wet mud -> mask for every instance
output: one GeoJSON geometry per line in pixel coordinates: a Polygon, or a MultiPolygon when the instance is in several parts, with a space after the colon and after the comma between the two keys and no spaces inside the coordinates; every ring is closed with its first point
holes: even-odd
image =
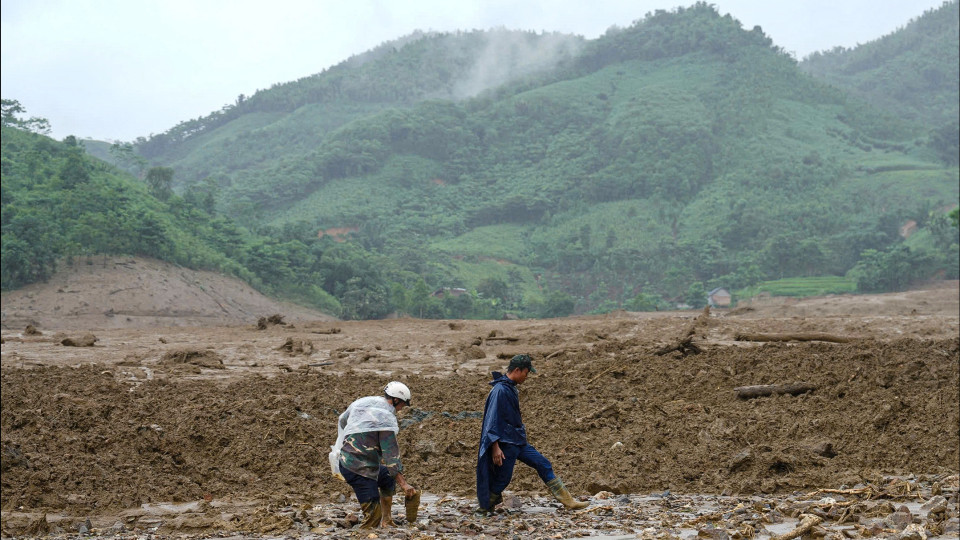
{"type": "Polygon", "coordinates": [[[92,347],[65,347],[51,337],[4,329],[2,370],[2,536],[70,536],[84,532],[117,537],[352,537],[359,508],[348,485],[331,477],[325,456],[335,437],[335,418],[354,398],[377,393],[388,380],[400,379],[413,389],[413,407],[402,411],[399,438],[408,480],[426,493],[418,524],[403,524],[401,504],[393,509],[398,528],[377,532],[387,537],[529,537],[770,538],[807,525],[819,537],[955,537],[960,450],[960,341],[955,313],[848,315],[822,312],[801,317],[763,317],[761,308],[733,313],[647,315],[623,313],[608,316],[535,321],[380,321],[359,323],[318,321],[287,326],[98,330],[92,347]],[[521,386],[521,402],[530,442],[549,458],[573,495],[592,504],[584,511],[567,511],[552,499],[533,471],[519,465],[502,508],[491,517],[473,514],[476,450],[489,373],[519,351],[532,353],[538,373],[521,386]],[[850,341],[741,342],[738,333],[829,332],[850,341]],[[746,398],[736,389],[758,385],[805,389],[746,398]],[[665,349],[689,332],[699,352],[665,349]]]}

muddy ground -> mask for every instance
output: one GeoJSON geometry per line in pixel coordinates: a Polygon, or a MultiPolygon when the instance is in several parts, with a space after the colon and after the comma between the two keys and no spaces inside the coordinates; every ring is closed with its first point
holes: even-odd
{"type": "MultiPolygon", "coordinates": [[[[519,321],[428,321],[405,319],[363,322],[297,319],[293,324],[256,323],[270,312],[249,313],[246,323],[230,326],[88,327],[44,314],[33,333],[5,319],[2,339],[2,536],[65,536],[83,532],[122,537],[352,537],[358,509],[348,485],[331,477],[325,454],[335,437],[335,417],[355,398],[376,393],[391,378],[406,382],[414,392],[414,406],[402,412],[399,438],[409,481],[426,492],[419,523],[381,532],[386,537],[573,537],[578,536],[768,538],[820,518],[813,534],[839,537],[956,537],[960,441],[960,305],[956,281],[896,295],[842,296],[796,301],[769,299],[713,312],[616,313],[605,316],[519,321]],[[549,499],[534,472],[519,466],[503,509],[490,518],[472,515],[476,447],[489,374],[518,352],[531,353],[539,372],[521,387],[521,402],[531,443],[549,458],[574,495],[592,503],[585,512],[567,512],[549,499]],[[738,397],[739,386],[805,384],[810,391],[746,399],[738,397]],[[775,333],[824,338],[812,341],[766,342],[736,340],[737,336],[775,333]],[[97,338],[89,348],[62,345],[87,333],[97,338]],[[687,335],[694,346],[665,352],[687,335]]],[[[33,302],[52,302],[36,291],[33,302]]],[[[403,524],[399,502],[393,514],[403,524]]]]}

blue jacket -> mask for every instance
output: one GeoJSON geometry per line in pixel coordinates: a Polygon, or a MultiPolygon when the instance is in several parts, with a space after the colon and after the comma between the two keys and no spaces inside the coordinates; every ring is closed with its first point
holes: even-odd
{"type": "Polygon", "coordinates": [[[527,443],[525,427],[522,421],[519,405],[519,394],[515,383],[506,376],[498,372],[492,372],[493,380],[489,383],[492,387],[485,404],[479,452],[478,457],[482,457],[493,443],[497,441],[517,445],[523,445],[527,443]]]}
{"type": "Polygon", "coordinates": [[[522,446],[527,444],[526,433],[520,414],[518,390],[515,383],[499,372],[493,372],[493,380],[489,383],[492,387],[485,404],[480,444],[476,471],[477,477],[477,493],[479,506],[483,509],[489,509],[490,488],[489,486],[491,474],[494,466],[489,448],[496,441],[522,446]]]}

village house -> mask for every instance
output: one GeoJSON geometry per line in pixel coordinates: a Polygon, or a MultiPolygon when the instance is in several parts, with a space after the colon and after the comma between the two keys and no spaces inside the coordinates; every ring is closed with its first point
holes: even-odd
{"type": "Polygon", "coordinates": [[[710,307],[727,307],[731,306],[732,296],[725,288],[718,287],[708,292],[707,299],[710,307]]]}

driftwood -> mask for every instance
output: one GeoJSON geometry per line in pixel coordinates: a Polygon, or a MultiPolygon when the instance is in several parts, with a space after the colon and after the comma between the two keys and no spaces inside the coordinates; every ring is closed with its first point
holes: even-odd
{"type": "Polygon", "coordinates": [[[325,330],[316,330],[311,332],[311,333],[318,334],[337,334],[341,333],[341,329],[336,327],[333,328],[325,330]]]}
{"type": "Polygon", "coordinates": [[[674,343],[655,352],[656,355],[661,356],[676,351],[680,351],[683,356],[699,354],[703,350],[692,341],[698,327],[709,319],[710,309],[710,305],[704,307],[703,312],[692,321],[677,340],[674,343]]]}
{"type": "Polygon", "coordinates": [[[760,397],[783,394],[798,395],[815,390],[816,386],[809,383],[793,383],[782,385],[764,385],[746,386],[734,388],[738,398],[743,399],[750,399],[760,397]]]}
{"type": "Polygon", "coordinates": [[[820,524],[824,520],[818,516],[807,514],[801,514],[802,519],[798,527],[787,533],[773,537],[769,540],[791,540],[795,538],[801,537],[809,532],[814,527],[820,524]]]}
{"type": "Polygon", "coordinates": [[[853,338],[822,333],[775,334],[752,334],[740,333],[735,336],[735,341],[774,342],[799,341],[821,341],[837,343],[847,343],[853,341],[853,338]]]}
{"type": "Polygon", "coordinates": [[[623,368],[625,366],[622,364],[615,364],[600,373],[591,379],[587,384],[591,384],[597,380],[602,376],[606,374],[619,368],[623,368]]]}
{"type": "Polygon", "coordinates": [[[680,351],[684,357],[691,354],[698,354],[703,351],[696,344],[692,343],[692,336],[689,336],[671,345],[656,351],[655,354],[659,356],[667,354],[674,351],[680,351]]]}

